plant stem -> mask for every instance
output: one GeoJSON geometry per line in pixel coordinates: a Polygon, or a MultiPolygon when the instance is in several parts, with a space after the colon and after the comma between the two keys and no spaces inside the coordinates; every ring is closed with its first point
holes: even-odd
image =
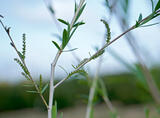
{"type": "MultiPolygon", "coordinates": [[[[136,28],[136,25],[134,25],[128,29],[124,32],[111,41],[111,42],[104,44],[104,46],[89,58],[87,58],[87,60],[83,62],[80,66],[73,71],[74,72],[78,71],[78,70],[92,60],[93,56],[94,57],[101,52],[110,45],[119,39],[126,34],[132,30],[136,28]]],[[[63,79],[58,83],[54,86],[54,88],[58,87],[60,85],[66,80],[69,78],[67,77],[66,77],[63,79]]],[[[146,17],[142,20],[137,23],[141,23],[150,17],[150,15],[146,17]]],[[[159,12],[158,10],[157,12],[159,12]]]]}
{"type": "Polygon", "coordinates": [[[93,101],[96,91],[97,83],[98,79],[99,69],[97,69],[96,72],[95,76],[92,81],[92,85],[90,89],[88,102],[86,114],[86,118],[91,118],[93,111],[92,113],[93,109],[93,101]]]}
{"type": "Polygon", "coordinates": [[[15,50],[20,59],[24,66],[27,70],[29,72],[28,75],[36,90],[39,94],[42,100],[46,107],[47,109],[48,107],[48,105],[45,99],[39,89],[38,86],[33,79],[28,69],[24,60],[25,59],[21,59],[23,58],[21,57],[17,48],[11,36],[9,30],[8,32],[4,25],[2,21],[0,19],[0,22],[3,28],[7,34],[11,42],[12,46],[15,50]]]}
{"type": "MultiPolygon", "coordinates": [[[[60,56],[63,51],[64,50],[59,50],[56,55],[51,65],[51,73],[50,84],[49,99],[48,115],[48,118],[52,118],[52,108],[54,95],[54,91],[55,87],[54,84],[54,80],[55,68],[57,63],[60,56]]],[[[71,23],[70,28],[72,30],[74,24],[77,16],[85,0],[81,0],[79,4],[78,8],[73,18],[71,23]]]]}
{"type": "Polygon", "coordinates": [[[62,52],[63,51],[58,51],[54,60],[51,65],[51,73],[50,84],[49,97],[49,101],[48,114],[48,118],[52,118],[52,108],[53,102],[54,88],[54,80],[55,68],[58,60],[62,52]]]}

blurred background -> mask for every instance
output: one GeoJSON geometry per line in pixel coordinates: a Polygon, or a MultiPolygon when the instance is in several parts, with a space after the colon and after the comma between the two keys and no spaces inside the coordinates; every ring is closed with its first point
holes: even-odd
{"type": "MultiPolygon", "coordinates": [[[[148,70],[149,75],[151,75],[159,90],[160,84],[160,50],[159,46],[160,42],[159,24],[154,26],[138,28],[114,43],[106,50],[102,60],[99,76],[104,82],[107,89],[108,96],[119,112],[124,118],[131,117],[129,118],[136,117],[129,114],[137,114],[137,118],[141,118],[145,116],[144,109],[145,106],[150,108],[152,115],[158,118],[158,111],[153,104],[155,103],[146,83],[146,72],[144,72],[143,67],[148,70]]],[[[70,22],[74,14],[74,8],[75,0],[27,0],[6,0],[4,1],[0,0],[0,14],[4,16],[3,23],[11,28],[11,34],[18,48],[22,49],[22,33],[26,34],[27,49],[26,56],[26,62],[29,69],[35,80],[38,80],[40,74],[42,74],[46,84],[49,80],[50,74],[50,65],[57,51],[56,47],[52,43],[52,39],[60,44],[60,42],[55,35],[61,35],[65,26],[55,21],[55,18],[60,18],[70,22]],[[55,12],[54,16],[47,8],[48,6],[52,6],[55,12]]],[[[85,25],[81,26],[74,35],[70,43],[73,48],[79,48],[73,52],[77,57],[81,60],[95,53],[96,49],[101,47],[104,41],[106,31],[104,25],[100,20],[101,19],[107,20],[111,29],[111,39],[113,39],[117,36],[136,23],[140,13],[142,13],[144,18],[152,12],[151,0],[109,0],[109,6],[105,0],[86,0],[87,5],[80,19],[84,21],[85,25]]],[[[35,94],[27,93],[28,88],[24,85],[27,83],[24,77],[20,74],[22,70],[14,60],[17,56],[15,52],[10,45],[10,42],[3,28],[0,26],[0,118],[10,118],[14,114],[15,118],[24,117],[37,117],[42,118],[46,117],[46,111],[39,96],[35,94]],[[24,114],[28,114],[28,116],[23,116],[24,114]]],[[[64,117],[67,118],[77,117],[76,114],[79,112],[85,113],[89,90],[89,85],[86,78],[81,76],[77,76],[72,78],[56,89],[55,95],[60,111],[64,112],[64,117]]],[[[61,66],[69,72],[73,70],[72,64],[77,66],[78,62],[72,52],[67,52],[62,54],[57,65],[61,66]]],[[[96,109],[95,117],[100,118],[104,118],[107,110],[102,97],[98,94],[95,100],[96,109]]],[[[90,79],[94,77],[98,63],[99,63],[98,59],[91,62],[84,67],[89,74],[90,79]]],[[[67,75],[65,73],[61,68],[57,66],[56,73],[57,82],[67,75]]],[[[148,23],[150,24],[159,22],[159,18],[157,18],[148,23]]],[[[46,100],[48,97],[48,89],[45,93],[46,100]]],[[[159,0],[153,0],[155,4],[159,0]]],[[[82,118],[84,115],[79,117],[82,118]]]]}

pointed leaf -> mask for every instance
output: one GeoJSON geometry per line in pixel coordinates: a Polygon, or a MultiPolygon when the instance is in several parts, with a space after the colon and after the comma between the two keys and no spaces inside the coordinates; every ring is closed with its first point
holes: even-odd
{"type": "Polygon", "coordinates": [[[150,25],[144,25],[140,27],[147,27],[156,25],[160,23],[159,21],[158,23],[148,24],[150,25]]]}
{"type": "Polygon", "coordinates": [[[39,87],[40,93],[42,90],[42,82],[43,84],[42,79],[42,75],[40,75],[39,82],[39,87]]]}
{"type": "Polygon", "coordinates": [[[62,19],[58,19],[58,21],[66,25],[68,25],[70,24],[62,19]]]}
{"type": "Polygon", "coordinates": [[[75,20],[75,22],[78,20],[82,13],[86,5],[85,3],[81,8],[75,20]]]}
{"type": "Polygon", "coordinates": [[[68,33],[66,29],[64,29],[63,34],[62,45],[62,49],[64,49],[68,42],[68,33]]]}
{"type": "Polygon", "coordinates": [[[154,10],[154,5],[153,0],[150,0],[152,5],[152,13],[154,10]]]}
{"type": "Polygon", "coordinates": [[[27,91],[25,92],[32,93],[39,93],[36,91],[27,91]]]}
{"type": "Polygon", "coordinates": [[[62,52],[69,52],[77,50],[79,48],[73,48],[75,49],[65,50],[62,52]]]}
{"type": "Polygon", "coordinates": [[[43,88],[41,92],[43,94],[46,90],[48,87],[48,82],[43,88]]]}
{"type": "Polygon", "coordinates": [[[75,6],[74,13],[76,13],[78,5],[77,4],[75,0],[75,6]]]}
{"type": "Polygon", "coordinates": [[[54,41],[51,42],[56,46],[56,48],[59,50],[61,50],[60,46],[54,41]]]}
{"type": "Polygon", "coordinates": [[[159,0],[155,8],[155,12],[156,11],[160,8],[160,0],[159,0]]]}
{"type": "Polygon", "coordinates": [[[138,20],[138,22],[142,20],[142,14],[140,14],[138,20]]]}
{"type": "Polygon", "coordinates": [[[79,22],[75,24],[74,23],[73,27],[77,27],[78,26],[86,24],[83,22],[79,22]]]}

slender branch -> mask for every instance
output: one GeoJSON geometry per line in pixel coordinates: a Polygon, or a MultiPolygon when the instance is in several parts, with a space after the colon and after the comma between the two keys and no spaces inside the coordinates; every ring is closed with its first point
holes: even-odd
{"type": "Polygon", "coordinates": [[[20,55],[18,50],[10,34],[9,30],[8,28],[8,32],[4,25],[2,21],[0,19],[0,22],[3,28],[7,34],[11,42],[12,47],[14,48],[21,61],[26,69],[27,69],[28,75],[31,81],[35,87],[36,90],[39,94],[47,109],[48,107],[48,105],[45,99],[39,89],[38,86],[33,79],[30,73],[24,60],[25,59],[22,59],[21,55],[20,55]]]}
{"type": "Polygon", "coordinates": [[[54,88],[54,80],[55,68],[58,60],[62,52],[63,51],[58,51],[55,58],[52,63],[51,66],[51,73],[50,84],[49,97],[49,101],[48,114],[48,118],[52,118],[52,111],[51,113],[52,109],[53,102],[54,88]]]}
{"type": "MultiPolygon", "coordinates": [[[[51,73],[50,84],[49,99],[48,115],[48,118],[52,118],[52,111],[51,113],[52,109],[53,101],[54,91],[54,87],[55,89],[54,84],[54,80],[55,68],[59,58],[63,50],[59,50],[56,55],[51,65],[51,73]]],[[[81,0],[79,4],[78,8],[73,18],[71,23],[70,28],[72,30],[74,23],[79,12],[85,0],[81,0]]]]}
{"type": "Polygon", "coordinates": [[[92,85],[90,89],[88,101],[87,109],[86,114],[86,118],[90,118],[92,114],[91,115],[93,108],[93,101],[96,91],[97,84],[99,72],[99,68],[98,70],[97,68],[95,76],[93,79],[92,85]]]}
{"type": "MultiPolygon", "coordinates": [[[[137,28],[136,24],[134,25],[124,32],[111,41],[111,42],[104,44],[104,46],[89,58],[85,58],[87,59],[77,68],[72,72],[77,72],[78,70],[89,62],[97,55],[100,53],[106,48],[113,43],[126,34],[132,30],[136,28],[137,28]]],[[[58,83],[53,87],[55,88],[62,84],[64,81],[68,79],[68,77],[67,77],[63,79],[58,83]]],[[[146,20],[146,19],[150,18],[151,15],[150,15],[146,17],[137,23],[139,23],[139,24],[146,20]]],[[[159,12],[158,10],[157,13],[159,12]]]]}

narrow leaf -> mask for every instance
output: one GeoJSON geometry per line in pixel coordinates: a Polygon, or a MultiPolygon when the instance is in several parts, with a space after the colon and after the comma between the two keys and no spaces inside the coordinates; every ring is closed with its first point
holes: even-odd
{"type": "Polygon", "coordinates": [[[75,6],[74,13],[76,13],[78,5],[77,4],[75,0],[75,6]]]}
{"type": "Polygon", "coordinates": [[[55,104],[52,108],[52,118],[57,118],[57,102],[55,100],[55,104]]]}
{"type": "Polygon", "coordinates": [[[42,82],[43,84],[42,79],[42,75],[40,75],[39,80],[39,87],[40,93],[42,90],[42,82]]]}
{"type": "Polygon", "coordinates": [[[75,49],[65,50],[62,52],[69,52],[77,50],[79,48],[73,48],[75,49]]]}
{"type": "Polygon", "coordinates": [[[156,11],[160,8],[160,0],[159,0],[155,8],[155,12],[156,11]]]}
{"type": "Polygon", "coordinates": [[[74,23],[73,27],[77,27],[78,26],[86,24],[83,22],[79,22],[75,24],[74,23]]]}
{"type": "Polygon", "coordinates": [[[144,25],[140,27],[147,27],[156,25],[160,23],[159,21],[158,23],[148,24],[150,25],[144,25]]]}
{"type": "Polygon", "coordinates": [[[61,50],[60,46],[54,41],[51,42],[56,46],[56,48],[59,50],[61,50]]]}
{"type": "Polygon", "coordinates": [[[39,93],[36,91],[27,91],[25,92],[32,93],[39,93]]]}
{"type": "Polygon", "coordinates": [[[64,49],[68,42],[68,33],[66,29],[64,29],[63,34],[62,45],[62,49],[64,49]]]}
{"type": "Polygon", "coordinates": [[[41,92],[43,94],[46,90],[48,87],[48,82],[43,88],[41,92]]]}
{"type": "Polygon", "coordinates": [[[152,5],[152,13],[154,10],[154,5],[153,0],[150,0],[152,5]]]}
{"type": "Polygon", "coordinates": [[[66,25],[68,25],[70,24],[62,19],[58,19],[58,21],[66,25]]]}
{"type": "Polygon", "coordinates": [[[142,20],[142,14],[140,14],[138,20],[138,22],[142,20]]]}
{"type": "Polygon", "coordinates": [[[141,25],[145,24],[154,18],[155,13],[152,13],[149,17],[140,24],[141,25]]]}
{"type": "Polygon", "coordinates": [[[86,5],[85,3],[80,10],[75,20],[75,22],[78,20],[82,13],[86,5]]]}

